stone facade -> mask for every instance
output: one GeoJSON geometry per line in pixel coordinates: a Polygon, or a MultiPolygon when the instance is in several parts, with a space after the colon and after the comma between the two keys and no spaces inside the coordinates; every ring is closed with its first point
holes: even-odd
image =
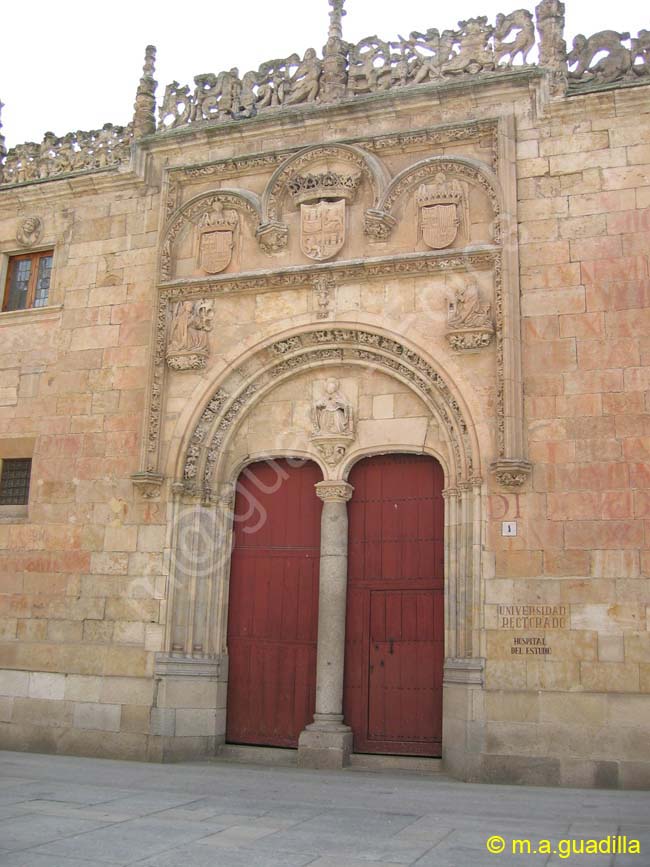
{"type": "Polygon", "coordinates": [[[363,456],[393,451],[432,454],[444,467],[446,622],[443,758],[449,772],[464,779],[567,785],[639,787],[650,785],[650,114],[647,30],[631,41],[612,31],[576,39],[567,57],[561,2],[543,0],[536,11],[541,65],[521,65],[536,40],[532,16],[521,10],[489,27],[483,18],[460,22],[458,31],[411,33],[410,44],[342,41],[343,0],[331,0],[331,24],[322,59],[309,52],[240,78],[237,72],[197,77],[195,91],[168,86],[155,124],[154,50],[149,46],[132,124],[6,150],[0,135],[0,257],[3,287],[10,257],[28,250],[55,250],[48,306],[0,314],[0,458],[33,457],[29,510],[0,506],[0,747],[157,760],[213,755],[224,740],[228,670],[226,636],[232,497],[238,474],[250,461],[289,455],[314,459],[323,472],[322,612],[316,721],[301,736],[300,762],[342,765],[351,745],[340,707],[349,470],[363,456]],[[326,394],[337,395],[341,421],[314,422],[326,394]]]}

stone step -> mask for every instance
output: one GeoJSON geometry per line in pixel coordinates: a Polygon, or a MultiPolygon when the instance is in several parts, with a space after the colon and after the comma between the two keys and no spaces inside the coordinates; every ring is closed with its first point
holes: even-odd
{"type": "Polygon", "coordinates": [[[350,770],[377,771],[387,770],[394,771],[407,771],[412,773],[433,774],[443,774],[442,760],[438,758],[392,755],[351,754],[350,770]]]}
{"type": "Polygon", "coordinates": [[[297,766],[297,750],[271,747],[229,744],[223,744],[215,758],[218,761],[227,761],[231,762],[281,766],[297,766]]]}

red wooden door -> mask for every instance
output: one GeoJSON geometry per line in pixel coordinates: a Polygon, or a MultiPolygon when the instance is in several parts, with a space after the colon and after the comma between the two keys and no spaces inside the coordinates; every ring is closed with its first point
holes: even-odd
{"type": "Polygon", "coordinates": [[[228,638],[229,664],[226,739],[234,743],[297,747],[299,733],[314,719],[315,699],[321,504],[313,485],[323,479],[320,470],[312,462],[297,467],[284,460],[252,464],[241,474],[237,488],[229,598],[228,638]]]}
{"type": "Polygon", "coordinates": [[[355,490],[349,505],[349,552],[344,704],[345,722],[353,728],[355,752],[440,756],[441,752],[442,726],[442,684],[444,653],[444,542],[443,473],[440,464],[427,456],[387,455],[366,459],[354,466],[349,479],[355,490]]]}

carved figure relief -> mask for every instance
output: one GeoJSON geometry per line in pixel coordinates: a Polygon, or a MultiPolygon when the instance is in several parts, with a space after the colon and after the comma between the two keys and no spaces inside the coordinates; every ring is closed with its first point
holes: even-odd
{"type": "Polygon", "coordinates": [[[520,9],[507,15],[500,13],[496,15],[496,25],[494,30],[495,52],[495,60],[498,65],[504,57],[508,57],[506,66],[511,67],[517,55],[521,55],[522,64],[526,64],[528,54],[535,44],[535,32],[532,15],[527,9],[520,9]],[[504,41],[514,32],[514,39],[509,42],[504,41]]]}
{"type": "Polygon", "coordinates": [[[346,202],[353,200],[361,176],[344,175],[329,171],[316,175],[296,175],[288,182],[287,186],[296,204],[300,206],[301,220],[301,230],[300,245],[304,255],[317,261],[323,261],[333,257],[343,248],[346,237],[346,202]]]}
{"type": "Polygon", "coordinates": [[[459,208],[463,202],[463,190],[461,184],[456,179],[447,180],[445,174],[441,172],[436,175],[432,184],[422,184],[419,188],[416,199],[420,212],[420,229],[422,237],[427,246],[433,249],[442,249],[450,246],[456,239],[460,223],[459,208]]]}
{"type": "Polygon", "coordinates": [[[349,445],[354,440],[354,417],[352,407],[349,400],[340,392],[340,382],[332,377],[326,381],[323,395],[314,401],[312,413],[313,431],[311,439],[327,464],[334,467],[344,456],[349,445]]]}
{"type": "Polygon", "coordinates": [[[175,370],[195,370],[204,368],[209,354],[208,333],[212,330],[214,314],[212,302],[203,300],[197,302],[187,301],[180,301],[175,304],[172,310],[172,319],[166,356],[169,367],[175,370]]]}
{"type": "Polygon", "coordinates": [[[446,337],[452,349],[458,352],[468,352],[475,351],[491,343],[494,333],[491,305],[482,301],[480,290],[475,281],[470,281],[465,284],[456,288],[453,298],[448,302],[448,329],[446,333],[446,337]]]}
{"type": "Polygon", "coordinates": [[[211,211],[206,212],[200,219],[198,224],[199,238],[199,244],[198,263],[200,268],[209,274],[216,274],[225,270],[230,263],[234,244],[234,233],[238,223],[238,217],[235,211],[225,211],[222,201],[216,200],[211,211]]]}
{"type": "Polygon", "coordinates": [[[31,247],[39,242],[43,231],[43,227],[41,219],[35,215],[24,219],[19,224],[16,234],[16,239],[19,244],[24,247],[31,247]]]}

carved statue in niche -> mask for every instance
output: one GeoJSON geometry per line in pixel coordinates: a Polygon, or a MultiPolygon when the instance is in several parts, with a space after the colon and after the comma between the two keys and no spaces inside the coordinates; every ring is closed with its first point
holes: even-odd
{"type": "Polygon", "coordinates": [[[234,242],[234,233],[238,223],[238,218],[236,212],[232,210],[225,211],[222,203],[217,199],[214,203],[211,211],[206,212],[200,219],[198,225],[199,239],[198,263],[200,268],[209,274],[216,274],[222,272],[230,264],[234,242]]]}
{"type": "Polygon", "coordinates": [[[296,175],[286,184],[295,202],[301,208],[301,250],[308,257],[317,261],[322,261],[333,257],[342,249],[346,238],[346,202],[353,200],[361,176],[344,175],[330,171],[315,175],[296,175]]]}
{"type": "Polygon", "coordinates": [[[172,313],[172,320],[166,356],[168,364],[173,370],[195,370],[204,368],[209,354],[208,333],[212,330],[214,313],[211,301],[202,300],[197,302],[187,301],[180,301],[175,304],[172,313]]]}
{"type": "Polygon", "coordinates": [[[16,239],[19,244],[24,247],[30,247],[38,243],[42,235],[43,228],[41,218],[34,216],[28,217],[21,221],[16,233],[16,239]]]}
{"type": "Polygon", "coordinates": [[[468,352],[475,351],[491,343],[494,332],[491,305],[482,301],[479,288],[475,280],[471,280],[456,288],[453,297],[448,304],[448,317],[446,337],[453,350],[460,352],[468,352]]]}
{"type": "Polygon", "coordinates": [[[461,220],[459,209],[463,204],[464,195],[460,182],[454,179],[447,180],[445,174],[441,172],[435,175],[433,183],[429,184],[423,184],[419,187],[416,199],[420,212],[420,230],[425,244],[432,249],[443,249],[450,246],[456,239],[461,220]]]}
{"type": "Polygon", "coordinates": [[[329,466],[335,466],[344,456],[348,446],[354,438],[354,420],[352,407],[349,401],[340,390],[340,383],[337,379],[331,378],[326,381],[323,395],[315,400],[312,408],[313,431],[311,439],[329,466]]]}

